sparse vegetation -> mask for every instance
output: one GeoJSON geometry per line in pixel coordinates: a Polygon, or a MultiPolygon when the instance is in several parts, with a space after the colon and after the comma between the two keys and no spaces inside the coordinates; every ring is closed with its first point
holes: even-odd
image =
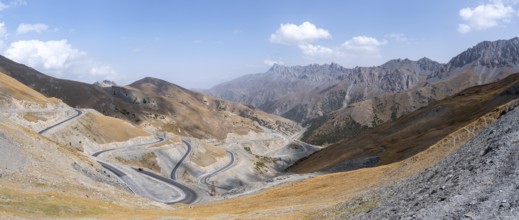
{"type": "Polygon", "coordinates": [[[398,113],[400,104],[398,102],[394,102],[391,108],[391,120],[396,120],[398,117],[398,113]]]}
{"type": "Polygon", "coordinates": [[[263,173],[268,171],[268,169],[264,162],[260,161],[257,161],[253,164],[255,165],[255,169],[262,174],[263,173]]]}
{"type": "Polygon", "coordinates": [[[127,159],[120,157],[115,157],[116,160],[122,163],[136,166],[140,167],[144,167],[149,169],[160,173],[161,171],[160,165],[159,167],[156,160],[157,156],[152,152],[149,152],[141,155],[140,158],[127,159]]]}
{"type": "Polygon", "coordinates": [[[248,146],[244,146],[244,150],[251,154],[252,154],[251,148],[248,146]]]}
{"type": "Polygon", "coordinates": [[[327,117],[321,117],[312,122],[311,126],[308,129],[303,135],[302,140],[309,143],[320,145],[336,142],[343,139],[346,139],[357,136],[366,131],[370,130],[372,128],[360,124],[351,119],[351,117],[347,120],[341,121],[341,123],[337,123],[333,130],[326,133],[316,133],[315,131],[323,124],[327,121],[327,117]]]}

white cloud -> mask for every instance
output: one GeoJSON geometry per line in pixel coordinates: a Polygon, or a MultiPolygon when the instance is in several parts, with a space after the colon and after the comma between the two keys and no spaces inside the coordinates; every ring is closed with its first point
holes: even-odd
{"type": "Polygon", "coordinates": [[[331,34],[326,30],[321,28],[317,28],[314,24],[306,21],[299,25],[293,24],[287,23],[289,24],[281,24],[278,30],[274,33],[270,35],[270,42],[274,43],[278,43],[290,45],[297,45],[306,43],[311,42],[315,40],[322,39],[327,39],[331,38],[331,34]]]}
{"type": "Polygon", "coordinates": [[[5,23],[4,22],[0,22],[0,48],[3,48],[4,46],[4,41],[7,37],[8,32],[7,31],[5,25],[5,23]]]}
{"type": "Polygon", "coordinates": [[[469,25],[465,24],[459,24],[458,27],[458,32],[463,33],[467,33],[471,31],[471,27],[469,25]]]}
{"type": "Polygon", "coordinates": [[[7,4],[2,1],[0,1],[0,11],[2,11],[9,8],[14,7],[21,5],[27,5],[27,2],[23,0],[15,0],[11,1],[11,2],[7,4]]]}
{"type": "MultiPolygon", "coordinates": [[[[270,42],[294,46],[298,47],[306,60],[312,63],[324,63],[335,62],[348,66],[371,65],[379,63],[382,57],[380,53],[380,47],[388,43],[388,40],[380,40],[373,37],[365,36],[356,36],[346,41],[342,44],[334,47],[324,46],[313,42],[320,39],[328,39],[332,36],[327,30],[320,28],[309,22],[304,22],[300,25],[290,24],[281,24],[279,28],[276,32],[270,35],[270,42]]],[[[387,35],[384,37],[393,39],[397,41],[407,41],[406,35],[399,33],[394,34],[387,35]]],[[[275,60],[267,59],[263,62],[268,65],[273,65],[275,60]]]]}
{"type": "Polygon", "coordinates": [[[408,40],[406,36],[404,35],[406,34],[400,33],[393,33],[391,34],[385,35],[386,38],[392,39],[398,42],[403,42],[408,40]]]}
{"type": "Polygon", "coordinates": [[[490,3],[486,4],[479,5],[474,8],[467,7],[460,10],[459,15],[464,22],[458,25],[458,32],[463,33],[467,33],[476,30],[483,30],[491,28],[499,25],[502,23],[507,23],[511,21],[513,17],[517,15],[516,10],[509,5],[505,5],[504,1],[491,1],[490,3]]]}
{"type": "Polygon", "coordinates": [[[355,36],[338,47],[332,48],[320,45],[308,44],[297,45],[305,56],[313,62],[335,62],[350,66],[369,65],[373,65],[380,61],[382,57],[380,53],[380,47],[388,43],[386,40],[379,40],[375,38],[366,36],[355,36]]]}
{"type": "Polygon", "coordinates": [[[79,80],[89,80],[91,81],[105,79],[113,79],[117,77],[117,73],[109,66],[100,64],[88,56],[87,53],[74,48],[65,40],[53,41],[23,40],[11,43],[7,50],[5,50],[4,55],[10,59],[25,64],[43,72],[51,74],[56,76],[79,80]]]}
{"type": "Polygon", "coordinates": [[[0,11],[2,11],[10,7],[6,4],[0,1],[0,11]]]}
{"type": "Polygon", "coordinates": [[[298,46],[305,55],[314,56],[331,56],[335,54],[336,53],[333,49],[323,46],[319,45],[305,44],[303,45],[298,45],[298,46]]]}
{"type": "Polygon", "coordinates": [[[5,23],[4,22],[0,22],[0,39],[5,39],[3,38],[7,37],[7,31],[5,25],[5,23]]]}
{"type": "Polygon", "coordinates": [[[18,27],[16,32],[18,35],[23,34],[27,34],[25,33],[32,32],[41,33],[45,31],[49,28],[48,25],[40,23],[34,24],[29,24],[21,23],[18,27]]]}
{"type": "Polygon", "coordinates": [[[264,64],[268,65],[269,66],[273,66],[274,64],[283,65],[284,65],[284,62],[278,59],[274,59],[268,58],[264,60],[264,64]]]}
{"type": "Polygon", "coordinates": [[[89,74],[93,76],[107,77],[114,76],[117,74],[115,70],[111,67],[106,65],[99,65],[101,66],[97,66],[91,67],[89,74]]]}
{"type": "Polygon", "coordinates": [[[386,40],[381,41],[376,39],[376,38],[365,36],[357,36],[343,43],[342,46],[343,47],[349,50],[359,51],[370,52],[377,52],[379,47],[388,43],[387,42],[386,40]]]}

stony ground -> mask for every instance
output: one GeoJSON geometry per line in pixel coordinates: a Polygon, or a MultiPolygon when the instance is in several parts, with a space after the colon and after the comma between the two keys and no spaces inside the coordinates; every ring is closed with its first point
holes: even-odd
{"type": "Polygon", "coordinates": [[[519,219],[519,108],[503,115],[499,120],[453,153],[434,166],[415,176],[391,186],[385,187],[368,193],[361,198],[346,203],[334,210],[342,212],[337,218],[342,219],[348,218],[361,219],[519,219]],[[373,207],[365,210],[360,213],[352,213],[351,210],[363,210],[357,207],[373,207]]]}

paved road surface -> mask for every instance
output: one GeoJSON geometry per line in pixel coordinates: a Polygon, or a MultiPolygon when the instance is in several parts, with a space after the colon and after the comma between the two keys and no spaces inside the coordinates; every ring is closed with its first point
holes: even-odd
{"type": "Polygon", "coordinates": [[[160,143],[160,142],[164,141],[164,138],[160,138],[160,136],[156,141],[148,143],[139,144],[127,146],[120,147],[108,149],[99,151],[92,154],[93,157],[96,157],[103,153],[105,153],[111,151],[125,148],[136,147],[148,145],[160,143]]]}
{"type": "MultiPolygon", "coordinates": [[[[105,168],[109,170],[126,183],[131,190],[136,194],[149,198],[153,200],[169,204],[181,203],[190,204],[197,201],[198,197],[195,191],[188,187],[177,182],[173,180],[151,172],[140,169],[132,168],[140,173],[144,174],[170,185],[174,186],[182,191],[183,196],[180,198],[173,201],[163,201],[157,198],[150,194],[125,173],[124,172],[105,162],[98,161],[96,161],[102,165],[105,168]]],[[[103,153],[124,148],[143,146],[147,145],[154,144],[164,141],[164,138],[158,138],[158,140],[154,142],[142,144],[121,147],[104,150],[92,154],[93,157],[96,157],[103,153]]],[[[172,178],[176,175],[176,171],[185,159],[191,152],[191,146],[187,141],[183,141],[189,149],[173,170],[171,174],[172,178]]]]}
{"type": "MultiPolygon", "coordinates": [[[[210,173],[203,175],[200,179],[199,177],[199,182],[205,184],[209,186],[211,186],[210,182],[209,184],[209,179],[217,174],[217,173],[222,172],[228,169],[232,166],[233,166],[235,162],[235,158],[233,153],[228,151],[226,151],[230,158],[230,162],[221,168],[210,173]]],[[[221,188],[223,187],[218,187],[221,188]]]]}
{"type": "Polygon", "coordinates": [[[105,168],[113,173],[123,181],[129,187],[131,191],[138,195],[139,195],[156,200],[158,199],[151,195],[148,192],[138,184],[124,172],[107,163],[98,160],[97,162],[100,164],[105,168]]]}
{"type": "Polygon", "coordinates": [[[177,175],[177,171],[180,166],[190,153],[191,153],[192,149],[191,145],[186,141],[184,140],[181,141],[186,145],[188,149],[184,155],[181,159],[176,165],[173,169],[170,176],[171,179],[176,180],[177,175]]]}
{"type": "Polygon", "coordinates": [[[43,133],[48,131],[49,130],[58,126],[75,118],[80,116],[82,113],[82,111],[78,109],[73,109],[78,113],[72,117],[55,124],[44,129],[38,132],[39,134],[43,134],[43,133]]]}
{"type": "Polygon", "coordinates": [[[156,179],[168,184],[172,185],[180,189],[184,192],[185,196],[181,199],[173,202],[168,202],[165,204],[172,204],[180,202],[181,203],[189,204],[194,203],[197,199],[198,197],[195,191],[194,191],[190,188],[173,180],[154,173],[149,171],[144,170],[135,168],[132,168],[135,170],[141,173],[149,176],[156,179]]]}

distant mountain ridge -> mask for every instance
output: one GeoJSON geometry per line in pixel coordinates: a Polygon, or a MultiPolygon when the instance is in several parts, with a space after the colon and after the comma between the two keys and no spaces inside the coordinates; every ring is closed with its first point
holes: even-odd
{"type": "Polygon", "coordinates": [[[404,59],[391,60],[379,66],[369,67],[358,67],[350,69],[334,64],[287,67],[275,65],[267,73],[248,75],[216,86],[208,91],[215,96],[256,106],[267,112],[277,114],[310,126],[303,139],[316,144],[332,143],[341,139],[354,136],[379,124],[394,119],[472,86],[494,82],[511,74],[519,71],[519,37],[508,40],[488,41],[482,42],[452,58],[448,63],[442,64],[425,58],[415,61],[404,59]]]}
{"type": "Polygon", "coordinates": [[[257,107],[265,111],[283,116],[301,122],[318,117],[324,114],[364,99],[386,93],[404,91],[424,81],[431,75],[442,69],[445,65],[438,63],[427,58],[423,58],[417,61],[402,59],[392,60],[378,67],[358,67],[351,69],[343,67],[335,63],[320,65],[315,64],[306,66],[300,66],[288,67],[275,64],[265,73],[247,75],[213,87],[209,92],[215,96],[234,101],[241,102],[257,107]]]}
{"type": "MultiPolygon", "coordinates": [[[[422,82],[432,82],[450,77],[467,65],[476,64],[481,70],[477,72],[482,72],[486,69],[511,67],[517,69],[519,62],[519,38],[514,38],[509,40],[485,41],[459,54],[446,64],[442,64],[425,58],[415,61],[407,59],[396,59],[388,61],[380,66],[368,67],[345,68],[335,63],[320,65],[315,64],[304,66],[295,66],[291,67],[274,64],[266,73],[250,74],[218,85],[208,90],[209,93],[218,97],[255,106],[266,111],[304,122],[320,114],[310,114],[300,117],[292,117],[289,111],[298,112],[299,104],[309,105],[320,105],[326,109],[326,103],[301,103],[293,99],[300,99],[302,94],[307,93],[311,90],[318,93],[326,93],[325,89],[335,86],[347,84],[362,86],[366,87],[368,91],[351,95],[346,93],[350,86],[334,90],[339,94],[329,94],[344,96],[345,102],[350,103],[369,98],[382,92],[397,92],[404,91],[422,82]],[[277,100],[283,101],[285,104],[276,104],[277,100]],[[296,103],[287,104],[288,100],[296,103]]],[[[496,76],[489,76],[487,81],[484,76],[478,84],[493,82],[496,76]]],[[[338,99],[325,94],[317,97],[321,99],[328,99],[335,100],[338,99]]],[[[330,109],[335,110],[342,106],[334,105],[330,109]]]]}

